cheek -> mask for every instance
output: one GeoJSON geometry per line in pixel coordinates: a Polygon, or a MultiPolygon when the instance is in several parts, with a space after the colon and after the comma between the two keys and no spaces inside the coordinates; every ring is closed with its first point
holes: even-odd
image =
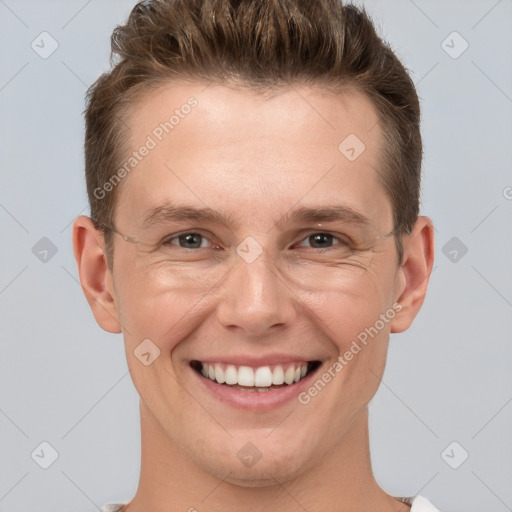
{"type": "Polygon", "coordinates": [[[158,268],[138,269],[127,263],[124,273],[120,265],[116,288],[116,299],[120,318],[123,329],[126,345],[134,349],[143,339],[150,339],[163,351],[169,352],[184,336],[192,317],[197,317],[197,313],[204,306],[202,299],[209,293],[205,283],[200,280],[188,278],[186,271],[175,270],[172,274],[177,277],[170,278],[170,273],[158,268]]]}
{"type": "Polygon", "coordinates": [[[343,430],[359,412],[367,406],[377,391],[385,366],[388,346],[389,324],[379,317],[384,310],[377,301],[371,303],[348,293],[343,299],[338,297],[339,309],[333,307],[333,300],[324,301],[323,323],[330,326],[329,331],[324,331],[329,337],[331,356],[312,382],[310,386],[300,398],[300,403],[311,403],[318,421],[328,425],[328,434],[337,439],[343,430]]]}
{"type": "Polygon", "coordinates": [[[381,315],[387,315],[386,319],[394,314],[393,305],[393,298],[392,275],[389,280],[384,280],[382,275],[376,271],[370,271],[356,283],[325,286],[323,290],[312,292],[305,292],[298,294],[301,298],[304,305],[304,310],[309,311],[311,320],[334,342],[340,352],[347,350],[352,340],[364,339],[364,334],[369,328],[373,334],[376,322],[378,331],[389,331],[389,326],[387,321],[382,326],[381,315]]]}
{"type": "MultiPolygon", "coordinates": [[[[348,289],[331,289],[315,294],[308,294],[306,310],[310,312],[311,318],[315,318],[315,324],[322,332],[322,336],[328,338],[330,359],[319,378],[333,383],[331,399],[336,402],[330,405],[339,411],[340,401],[356,402],[360,405],[367,403],[376,391],[385,366],[391,322],[397,313],[393,305],[393,291],[377,270],[368,273],[358,286],[348,289]]],[[[353,410],[348,405],[345,410],[353,410]]]]}

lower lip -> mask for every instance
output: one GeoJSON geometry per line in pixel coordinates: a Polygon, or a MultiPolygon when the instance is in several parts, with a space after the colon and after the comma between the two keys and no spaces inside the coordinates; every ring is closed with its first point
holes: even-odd
{"type": "Polygon", "coordinates": [[[233,388],[228,385],[220,384],[205,377],[192,368],[189,368],[204,388],[218,400],[232,407],[240,409],[262,412],[272,410],[280,407],[294,399],[309,386],[310,379],[317,373],[318,368],[308,374],[298,382],[287,386],[262,392],[258,391],[245,391],[233,388]]]}

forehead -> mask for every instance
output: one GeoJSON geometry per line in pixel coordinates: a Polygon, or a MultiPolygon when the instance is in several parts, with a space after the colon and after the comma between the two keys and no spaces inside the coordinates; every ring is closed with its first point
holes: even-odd
{"type": "Polygon", "coordinates": [[[391,207],[379,178],[381,165],[380,137],[381,129],[376,109],[366,96],[354,90],[335,94],[319,87],[303,86],[283,87],[263,96],[247,88],[235,89],[224,85],[192,83],[170,83],[146,94],[132,105],[126,120],[130,129],[131,163],[119,191],[115,218],[121,216],[133,223],[151,208],[167,203],[207,206],[231,217],[244,218],[253,223],[257,222],[256,212],[277,216],[291,210],[294,205],[344,205],[382,223],[391,218],[391,207]]]}

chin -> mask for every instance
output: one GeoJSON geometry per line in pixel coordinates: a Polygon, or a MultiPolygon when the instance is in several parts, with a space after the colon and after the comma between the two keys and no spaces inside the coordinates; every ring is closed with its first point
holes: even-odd
{"type": "Polygon", "coordinates": [[[304,452],[304,443],[284,444],[281,439],[276,439],[280,445],[265,441],[261,437],[260,441],[235,442],[231,443],[231,447],[226,443],[226,451],[220,451],[213,446],[208,451],[208,457],[203,453],[195,453],[196,463],[206,472],[225,482],[241,487],[253,488],[258,487],[272,487],[292,480],[315,464],[309,454],[304,452]]]}

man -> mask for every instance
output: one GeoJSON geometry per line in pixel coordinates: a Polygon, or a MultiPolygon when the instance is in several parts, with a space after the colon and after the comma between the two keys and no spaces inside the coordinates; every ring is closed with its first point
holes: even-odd
{"type": "Polygon", "coordinates": [[[111,40],[118,63],[89,90],[86,117],[86,175],[92,218],[81,216],[74,222],[73,241],[82,287],[98,324],[108,332],[123,333],[128,366],[140,399],[142,454],[139,488],[130,503],[105,506],[104,511],[154,512],[201,511],[337,511],[437,511],[424,497],[404,498],[390,496],[379,487],[372,474],[368,436],[368,406],[384,371],[389,333],[407,330],[423,303],[433,262],[433,225],[427,217],[418,217],[421,156],[418,98],[404,67],[377,35],[365,12],[333,0],[155,0],[138,3],[125,26],[116,28],[111,40]]]}

